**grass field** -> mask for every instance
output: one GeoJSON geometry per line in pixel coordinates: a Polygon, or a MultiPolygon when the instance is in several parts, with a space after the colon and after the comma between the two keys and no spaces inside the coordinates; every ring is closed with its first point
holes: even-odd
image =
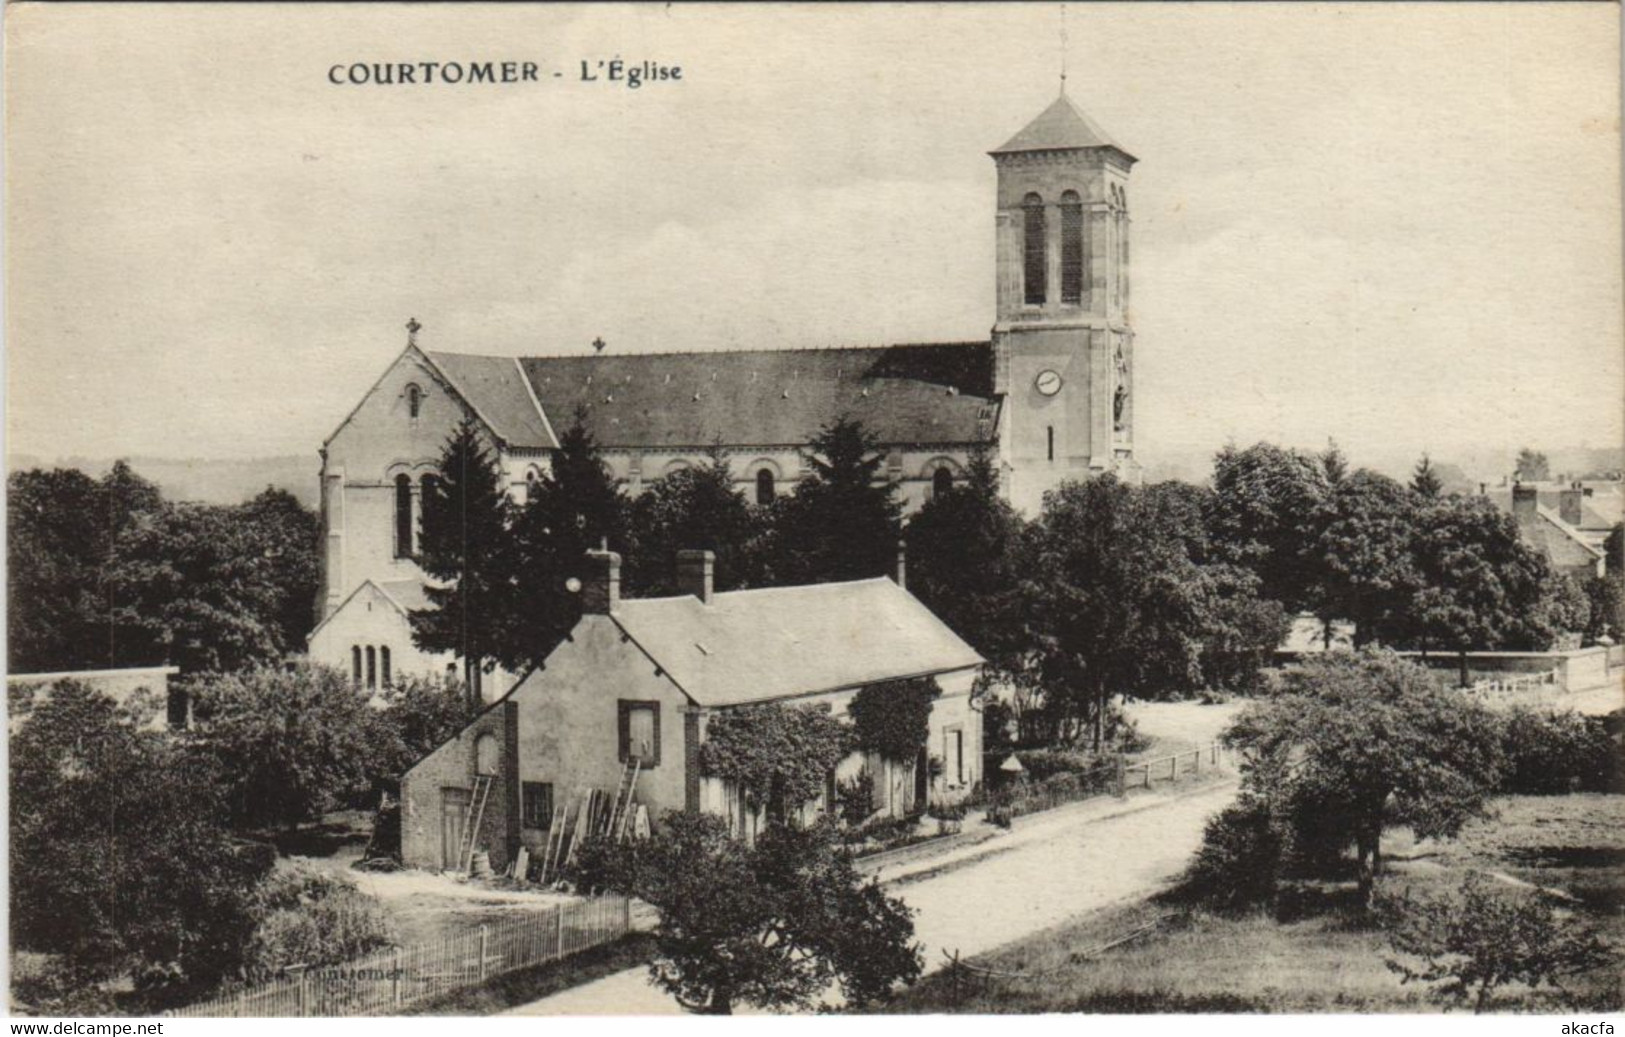
{"type": "MultiPolygon", "coordinates": [[[[1284,923],[1263,912],[1238,918],[1185,912],[1154,902],[1130,905],[1083,918],[969,961],[976,967],[1019,976],[980,976],[966,969],[935,973],[880,1010],[890,1012],[1039,1013],[1234,1012],[1435,1012],[1441,1009],[1421,986],[1404,984],[1386,965],[1387,941],[1359,912],[1332,906],[1284,923]],[[1132,942],[1097,953],[1092,952],[1160,915],[1167,918],[1163,928],[1132,942]]],[[[1416,888],[1454,888],[1468,869],[1490,872],[1509,885],[1524,883],[1559,890],[1575,898],[1575,909],[1597,923],[1616,946],[1625,947],[1625,796],[1577,795],[1560,797],[1510,797],[1497,802],[1497,818],[1471,825],[1458,840],[1433,845],[1393,839],[1395,856],[1387,883],[1416,888]]],[[[1568,994],[1507,988],[1493,1003],[1493,1011],[1619,1010],[1622,1003],[1619,963],[1567,983],[1568,994]]]]}

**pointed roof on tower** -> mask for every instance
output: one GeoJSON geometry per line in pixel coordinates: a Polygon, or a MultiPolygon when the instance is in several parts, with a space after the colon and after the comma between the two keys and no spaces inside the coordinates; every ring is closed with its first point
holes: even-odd
{"type": "Polygon", "coordinates": [[[1046,150],[1070,150],[1092,148],[1113,148],[1132,161],[1136,158],[1115,141],[1063,92],[1054,102],[1024,128],[1003,145],[989,153],[993,155],[1046,150]]]}

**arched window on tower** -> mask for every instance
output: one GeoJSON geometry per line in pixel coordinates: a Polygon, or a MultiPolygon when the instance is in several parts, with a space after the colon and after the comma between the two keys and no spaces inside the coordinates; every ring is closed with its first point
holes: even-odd
{"type": "Polygon", "coordinates": [[[352,646],[352,682],[355,687],[360,687],[363,679],[363,673],[362,650],[359,646],[352,646]]]}
{"type": "Polygon", "coordinates": [[[377,687],[377,666],[376,651],[374,647],[369,645],[365,648],[366,662],[366,686],[370,689],[377,687]]]}
{"type": "Polygon", "coordinates": [[[950,492],[953,487],[953,474],[949,467],[944,465],[937,468],[932,478],[933,498],[940,497],[950,492]]]}
{"type": "Polygon", "coordinates": [[[393,687],[391,649],[387,645],[379,648],[380,656],[380,665],[382,686],[388,688],[393,687]]]}
{"type": "Polygon", "coordinates": [[[1023,199],[1024,231],[1024,300],[1027,305],[1043,305],[1047,300],[1047,239],[1046,216],[1042,200],[1037,194],[1030,193],[1023,199]]]}
{"type": "Polygon", "coordinates": [[[395,558],[410,558],[413,554],[413,538],[412,489],[410,476],[403,473],[397,475],[395,479],[394,519],[395,533],[395,558]]]}
{"type": "Polygon", "coordinates": [[[417,419],[420,413],[423,395],[421,388],[415,384],[408,384],[405,391],[410,419],[417,419]]]}
{"type": "Polygon", "coordinates": [[[771,470],[765,467],[758,470],[755,477],[756,489],[756,504],[761,505],[767,505],[772,503],[776,495],[775,477],[771,470]]]}
{"type": "Polygon", "coordinates": [[[1085,259],[1083,239],[1083,213],[1081,199],[1077,192],[1069,190],[1061,195],[1061,255],[1062,303],[1066,305],[1077,305],[1082,303],[1085,277],[1085,259]]]}

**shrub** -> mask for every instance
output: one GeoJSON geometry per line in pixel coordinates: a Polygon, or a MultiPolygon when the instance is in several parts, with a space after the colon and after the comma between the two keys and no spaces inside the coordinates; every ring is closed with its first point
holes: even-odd
{"type": "Polygon", "coordinates": [[[1285,842],[1283,834],[1266,801],[1256,796],[1244,795],[1207,822],[1202,843],[1183,878],[1180,889],[1183,896],[1217,910],[1234,911],[1273,902],[1281,874],[1285,842]]]}
{"type": "Polygon", "coordinates": [[[848,827],[857,827],[865,823],[875,813],[874,780],[869,771],[865,768],[851,779],[837,783],[836,796],[840,817],[848,827]]]}
{"type": "Polygon", "coordinates": [[[1505,714],[1501,738],[1506,759],[1500,790],[1512,794],[1561,794],[1580,791],[1616,793],[1625,789],[1620,747],[1608,733],[1606,719],[1581,716],[1571,711],[1559,712],[1518,707],[1505,714]]]}
{"type": "Polygon", "coordinates": [[[929,718],[933,703],[942,691],[933,677],[889,681],[863,687],[846,707],[853,723],[855,744],[860,751],[873,752],[893,761],[910,762],[926,746],[929,736],[929,718]]]}
{"type": "Polygon", "coordinates": [[[1558,988],[1560,979],[1600,968],[1614,960],[1612,950],[1584,922],[1559,916],[1543,893],[1502,890],[1481,873],[1471,872],[1455,895],[1412,897],[1408,891],[1376,900],[1378,915],[1388,932],[1391,948],[1402,957],[1388,959],[1388,966],[1407,982],[1434,983],[1433,996],[1446,1003],[1473,1001],[1475,1012],[1483,1012],[1496,988],[1515,981],[1536,989],[1543,984],[1558,988]]]}
{"type": "Polygon", "coordinates": [[[390,944],[394,935],[390,921],[376,899],[359,891],[347,878],[302,867],[277,872],[260,888],[260,917],[247,950],[247,979],[257,983],[274,977],[290,966],[319,966],[340,964],[390,944]]]}
{"type": "Polygon", "coordinates": [[[1057,775],[1082,773],[1090,770],[1094,765],[1094,760],[1087,754],[1081,752],[1049,749],[1019,750],[1016,755],[1029,779],[1034,782],[1041,782],[1057,775]]]}

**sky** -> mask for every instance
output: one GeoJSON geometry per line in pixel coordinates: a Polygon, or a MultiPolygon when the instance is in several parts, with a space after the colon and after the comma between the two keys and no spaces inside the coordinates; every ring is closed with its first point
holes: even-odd
{"type": "Polygon", "coordinates": [[[408,316],[426,348],[501,354],[582,353],[596,337],[625,352],[985,339],[993,320],[993,162],[986,156],[1054,99],[1064,56],[1072,99],[1140,159],[1131,181],[1138,446],[1142,461],[1264,439],[1313,449],[1334,436],[1355,461],[1622,442],[1625,374],[1622,340],[1618,4],[1142,4],[586,7],[147,5],[11,7],[7,26],[7,452],[39,456],[310,457],[404,346],[408,316]],[[333,86],[326,77],[335,62],[536,60],[540,82],[509,85],[333,86]],[[617,58],[681,66],[682,80],[641,86],[580,81],[579,63],[617,58]]]}

